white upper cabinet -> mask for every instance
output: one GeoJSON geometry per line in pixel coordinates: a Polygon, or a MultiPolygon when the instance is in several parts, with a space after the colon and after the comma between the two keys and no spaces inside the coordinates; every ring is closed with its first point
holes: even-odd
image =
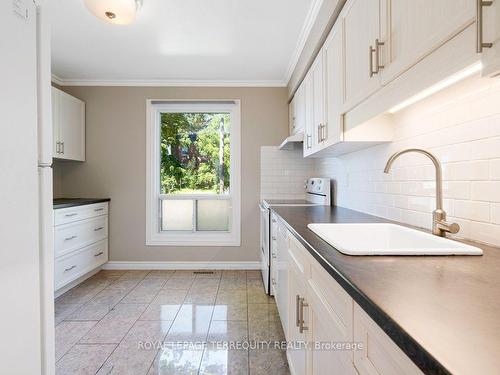
{"type": "Polygon", "coordinates": [[[323,132],[323,147],[327,147],[343,140],[343,118],[341,109],[343,97],[343,63],[342,40],[342,29],[339,24],[335,24],[326,41],[323,47],[323,56],[325,91],[324,93],[325,99],[325,119],[326,125],[323,132]]]}
{"type": "Polygon", "coordinates": [[[292,135],[304,131],[305,123],[305,90],[302,84],[298,89],[290,105],[291,115],[291,121],[290,134],[292,135]]]}
{"type": "Polygon", "coordinates": [[[427,55],[439,47],[448,40],[474,22],[475,12],[475,1],[469,0],[441,0],[437,1],[419,0],[383,0],[381,4],[381,31],[384,44],[381,49],[384,68],[381,69],[381,77],[383,86],[390,82],[406,70],[410,68],[427,55]]]}
{"type": "Polygon", "coordinates": [[[478,16],[479,21],[477,27],[478,38],[477,42],[478,51],[482,51],[483,76],[484,75],[492,76],[500,74],[500,0],[493,0],[490,6],[477,4],[478,8],[478,15],[482,15],[482,20],[478,16]],[[484,45],[481,49],[481,38],[484,45]]]}
{"type": "Polygon", "coordinates": [[[312,83],[313,87],[312,91],[313,129],[313,150],[316,150],[321,147],[324,139],[325,129],[325,115],[324,108],[325,110],[324,95],[324,87],[323,54],[320,52],[311,67],[312,83]]]}
{"type": "Polygon", "coordinates": [[[345,88],[343,109],[347,111],[367,97],[380,87],[380,79],[377,73],[378,69],[376,65],[381,56],[383,45],[376,45],[376,40],[380,41],[380,7],[379,0],[350,0],[344,7],[339,20],[342,24],[344,37],[345,88]]]}
{"type": "Polygon", "coordinates": [[[78,99],[54,87],[52,89],[53,130],[54,134],[54,158],[81,161],[85,161],[85,103],[78,99]]]}
{"type": "Polygon", "coordinates": [[[310,156],[314,151],[314,144],[315,140],[314,135],[314,107],[313,100],[314,96],[313,89],[314,91],[313,78],[311,69],[307,74],[304,80],[301,85],[303,89],[304,95],[304,135],[303,150],[304,156],[310,156]]]}

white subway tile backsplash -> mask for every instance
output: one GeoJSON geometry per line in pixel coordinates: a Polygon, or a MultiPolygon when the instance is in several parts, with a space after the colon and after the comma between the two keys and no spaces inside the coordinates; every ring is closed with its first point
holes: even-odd
{"type": "Polygon", "coordinates": [[[489,180],[490,174],[490,162],[487,160],[481,160],[479,161],[470,161],[454,163],[448,163],[443,165],[443,175],[445,180],[469,181],[474,180],[489,180]]]}
{"type": "Polygon", "coordinates": [[[482,201],[495,202],[500,202],[500,181],[473,181],[472,184],[472,200],[482,201]]]}
{"type": "Polygon", "coordinates": [[[492,180],[500,180],[500,159],[494,159],[490,161],[490,176],[492,180]]]}
{"type": "Polygon", "coordinates": [[[456,200],[454,203],[454,216],[464,219],[468,219],[477,221],[490,222],[490,203],[483,202],[456,200]]]}
{"type": "Polygon", "coordinates": [[[390,155],[405,148],[423,148],[435,154],[441,161],[443,168],[443,185],[444,205],[449,220],[458,222],[462,229],[456,236],[500,246],[500,105],[500,80],[486,80],[471,78],[438,93],[395,114],[395,136],[393,142],[331,159],[316,159],[317,174],[336,180],[335,201],[337,205],[381,216],[413,225],[430,229],[432,221],[431,213],[435,206],[435,173],[433,165],[427,158],[417,154],[405,154],[395,162],[389,175],[383,174],[383,169],[390,155]]]}
{"type": "Polygon", "coordinates": [[[500,224],[500,204],[498,203],[492,203],[491,206],[490,211],[491,209],[491,222],[495,224],[500,224]]]}
{"type": "Polygon", "coordinates": [[[315,168],[313,160],[303,158],[301,150],[292,150],[294,151],[280,150],[278,147],[264,146],[261,149],[261,199],[300,199],[304,198],[304,183],[306,179],[313,176],[315,168]]]}

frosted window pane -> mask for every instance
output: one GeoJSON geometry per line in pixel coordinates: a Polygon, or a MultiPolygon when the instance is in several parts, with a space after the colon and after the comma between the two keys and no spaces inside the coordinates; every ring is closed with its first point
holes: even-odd
{"type": "Polygon", "coordinates": [[[197,231],[229,231],[230,205],[230,200],[199,200],[197,204],[197,231]]]}
{"type": "Polygon", "coordinates": [[[193,200],[162,200],[162,231],[193,231],[193,200]]]}

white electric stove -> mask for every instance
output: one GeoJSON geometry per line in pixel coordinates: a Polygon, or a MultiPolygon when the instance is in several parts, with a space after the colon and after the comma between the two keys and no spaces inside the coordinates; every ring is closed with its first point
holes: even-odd
{"type": "Polygon", "coordinates": [[[261,213],[261,235],[260,239],[261,261],[261,270],[265,289],[268,294],[273,294],[271,286],[271,279],[273,264],[273,256],[276,260],[277,254],[272,255],[271,246],[272,248],[272,232],[273,224],[271,218],[271,212],[270,208],[278,206],[304,206],[327,205],[331,205],[331,183],[329,178],[309,178],[305,184],[305,199],[263,199],[260,205],[261,213]]]}

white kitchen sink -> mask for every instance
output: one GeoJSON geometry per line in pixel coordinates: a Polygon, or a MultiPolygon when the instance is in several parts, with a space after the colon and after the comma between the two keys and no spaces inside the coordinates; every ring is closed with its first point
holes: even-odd
{"type": "Polygon", "coordinates": [[[394,224],[384,223],[349,223],[345,224],[325,223],[308,223],[308,228],[339,251],[349,255],[483,255],[482,250],[476,247],[409,228],[394,224]]]}

